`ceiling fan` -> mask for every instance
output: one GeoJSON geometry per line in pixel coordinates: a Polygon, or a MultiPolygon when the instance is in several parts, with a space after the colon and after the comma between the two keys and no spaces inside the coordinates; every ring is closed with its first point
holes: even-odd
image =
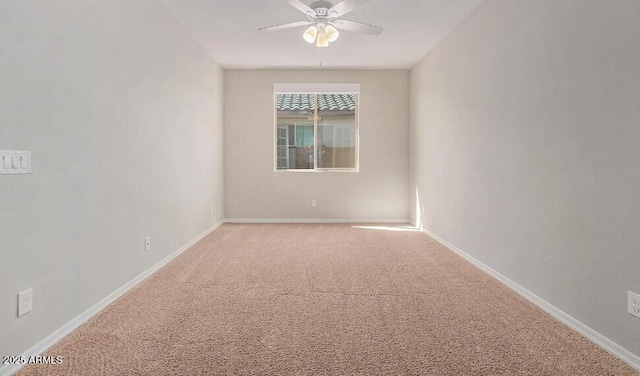
{"type": "Polygon", "coordinates": [[[300,0],[288,0],[289,4],[305,14],[308,20],[271,26],[258,29],[269,31],[311,25],[304,31],[303,38],[309,43],[315,43],[317,47],[327,47],[330,43],[338,39],[339,33],[337,29],[378,35],[384,30],[380,27],[374,26],[358,22],[338,19],[340,17],[352,11],[370,0],[344,0],[336,4],[323,0],[315,1],[309,5],[305,4],[300,0]]]}

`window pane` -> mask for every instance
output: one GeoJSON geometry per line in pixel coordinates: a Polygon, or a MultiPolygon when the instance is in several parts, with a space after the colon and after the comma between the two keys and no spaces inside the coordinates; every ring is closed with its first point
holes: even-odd
{"type": "Polygon", "coordinates": [[[314,169],[314,128],[313,117],[315,109],[315,96],[308,94],[277,94],[276,98],[277,112],[277,142],[276,147],[277,169],[314,169]]]}
{"type": "Polygon", "coordinates": [[[319,94],[317,99],[318,105],[318,168],[356,168],[356,120],[355,113],[357,102],[357,94],[319,94]]]}
{"type": "Polygon", "coordinates": [[[288,141],[287,132],[288,130],[286,125],[278,125],[277,130],[277,169],[284,169],[288,168],[288,146],[287,139],[288,141]]]}

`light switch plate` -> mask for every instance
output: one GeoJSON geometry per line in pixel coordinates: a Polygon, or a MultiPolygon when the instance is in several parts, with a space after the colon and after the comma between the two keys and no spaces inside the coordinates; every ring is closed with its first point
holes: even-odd
{"type": "Polygon", "coordinates": [[[27,174],[31,173],[31,151],[0,150],[0,174],[27,174]]]}

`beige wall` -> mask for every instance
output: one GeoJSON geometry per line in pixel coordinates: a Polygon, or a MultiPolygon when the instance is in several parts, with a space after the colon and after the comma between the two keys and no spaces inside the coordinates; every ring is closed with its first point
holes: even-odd
{"type": "Polygon", "coordinates": [[[409,116],[409,72],[405,70],[225,70],[225,218],[232,219],[374,220],[378,219],[401,220],[408,218],[408,167],[409,163],[408,138],[409,116]],[[356,173],[338,172],[274,172],[274,83],[361,83],[359,124],[360,128],[360,171],[356,173]],[[317,200],[317,208],[312,209],[309,202],[313,199],[317,200]]]}
{"type": "Polygon", "coordinates": [[[154,0],[71,1],[0,1],[0,149],[32,150],[32,174],[0,177],[0,354],[18,356],[222,219],[222,71],[154,0]],[[17,293],[30,287],[34,289],[34,310],[21,318],[16,317],[17,293]],[[152,236],[152,251],[144,252],[144,236],[152,236]],[[214,215],[209,214],[213,203],[214,215]]]}
{"type": "Polygon", "coordinates": [[[640,356],[640,321],[627,314],[627,289],[640,293],[640,80],[640,0],[564,0],[558,1],[488,0],[411,71],[411,161],[412,219],[418,219],[422,226],[633,353],[640,356]]]}

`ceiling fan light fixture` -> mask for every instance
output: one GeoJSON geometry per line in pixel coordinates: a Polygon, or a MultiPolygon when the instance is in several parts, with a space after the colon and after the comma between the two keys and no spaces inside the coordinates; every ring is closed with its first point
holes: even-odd
{"type": "Polygon", "coordinates": [[[339,37],[339,33],[337,29],[333,26],[328,24],[325,28],[325,35],[327,38],[329,42],[333,42],[337,40],[339,37]]]}
{"type": "Polygon", "coordinates": [[[360,22],[338,19],[344,15],[354,10],[370,0],[367,0],[299,0],[288,0],[289,4],[306,15],[306,20],[302,21],[285,23],[261,28],[259,30],[273,31],[304,26],[307,27],[302,36],[305,41],[310,44],[314,44],[318,47],[327,47],[331,43],[337,40],[340,35],[338,29],[375,35],[378,35],[384,30],[380,27],[370,25],[360,22]],[[306,3],[311,1],[311,5],[306,3]],[[335,1],[339,3],[334,4],[335,1]]]}
{"type": "Polygon", "coordinates": [[[304,32],[303,37],[306,42],[310,43],[310,44],[315,42],[318,34],[318,30],[315,26],[311,26],[304,32]]]}
{"type": "Polygon", "coordinates": [[[325,33],[320,33],[317,38],[316,42],[316,46],[319,47],[328,47],[329,45],[329,40],[325,33]]]}

